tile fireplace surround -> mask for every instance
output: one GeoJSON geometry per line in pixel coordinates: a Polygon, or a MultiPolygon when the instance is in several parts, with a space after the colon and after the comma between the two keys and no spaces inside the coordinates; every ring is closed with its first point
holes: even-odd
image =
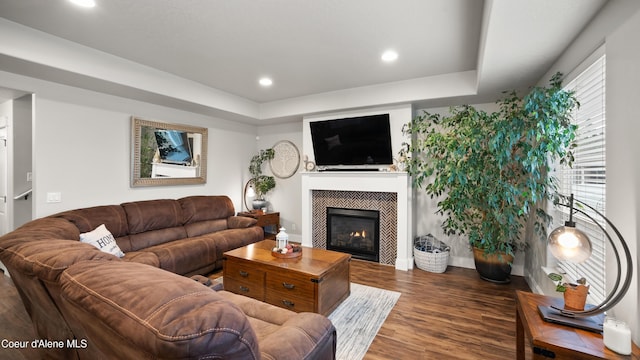
{"type": "Polygon", "coordinates": [[[324,248],[326,244],[326,206],[369,209],[381,211],[380,263],[394,265],[397,270],[408,270],[413,268],[411,224],[411,186],[408,175],[403,172],[359,171],[349,172],[345,171],[335,172],[327,171],[323,172],[310,172],[302,173],[302,245],[324,248]],[[395,204],[388,203],[393,200],[395,204]]]}

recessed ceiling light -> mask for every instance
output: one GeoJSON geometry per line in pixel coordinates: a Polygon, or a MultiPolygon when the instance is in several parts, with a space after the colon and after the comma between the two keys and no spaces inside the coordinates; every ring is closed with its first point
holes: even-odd
{"type": "Polygon", "coordinates": [[[273,82],[270,78],[264,77],[259,80],[259,84],[266,87],[270,86],[274,83],[273,82]]]}
{"type": "Polygon", "coordinates": [[[381,59],[385,62],[392,62],[398,59],[398,53],[393,50],[387,50],[382,54],[381,59]]]}
{"type": "Polygon", "coordinates": [[[79,6],[80,6],[89,8],[97,6],[95,0],[69,0],[73,3],[79,6]]]}

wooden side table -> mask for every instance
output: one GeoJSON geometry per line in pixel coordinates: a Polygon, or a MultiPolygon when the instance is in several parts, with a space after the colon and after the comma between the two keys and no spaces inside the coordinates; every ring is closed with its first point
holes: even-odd
{"type": "Polygon", "coordinates": [[[259,220],[256,225],[263,227],[265,235],[265,239],[271,239],[275,240],[275,237],[278,232],[280,227],[279,220],[279,212],[266,213],[258,212],[240,212],[236,215],[240,216],[249,217],[259,220]]]}
{"type": "Polygon", "coordinates": [[[517,290],[516,295],[516,347],[518,360],[525,360],[525,333],[530,340],[530,344],[533,351],[533,359],[570,359],[575,360],[592,359],[617,359],[640,360],[640,350],[633,344],[632,355],[626,356],[620,355],[606,348],[603,343],[602,335],[595,333],[567,326],[544,321],[538,311],[538,305],[562,307],[564,303],[562,299],[517,290]]]}

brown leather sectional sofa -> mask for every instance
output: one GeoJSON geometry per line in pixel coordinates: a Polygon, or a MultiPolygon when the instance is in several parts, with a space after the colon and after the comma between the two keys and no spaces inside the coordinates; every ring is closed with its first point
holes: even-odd
{"type": "Polygon", "coordinates": [[[41,350],[42,358],[72,359],[335,359],[336,329],[326,317],[310,313],[296,313],[224,291],[215,291],[188,277],[192,275],[203,274],[222,267],[222,253],[263,239],[263,229],[255,226],[255,219],[236,217],[232,202],[225,196],[193,196],[175,200],[151,200],[73,210],[34,220],[0,238],[0,259],[6,266],[32,320],[37,338],[49,341],[49,346],[41,350]],[[104,223],[125,255],[121,258],[79,241],[80,234],[90,232],[104,223]]]}

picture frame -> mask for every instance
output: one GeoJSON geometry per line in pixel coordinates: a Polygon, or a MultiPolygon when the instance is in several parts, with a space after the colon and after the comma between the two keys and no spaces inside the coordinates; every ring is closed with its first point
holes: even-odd
{"type": "Polygon", "coordinates": [[[181,185],[206,184],[207,166],[208,129],[194,126],[179,124],[173,124],[157,121],[144,119],[132,116],[131,121],[131,187],[181,185]]]}

